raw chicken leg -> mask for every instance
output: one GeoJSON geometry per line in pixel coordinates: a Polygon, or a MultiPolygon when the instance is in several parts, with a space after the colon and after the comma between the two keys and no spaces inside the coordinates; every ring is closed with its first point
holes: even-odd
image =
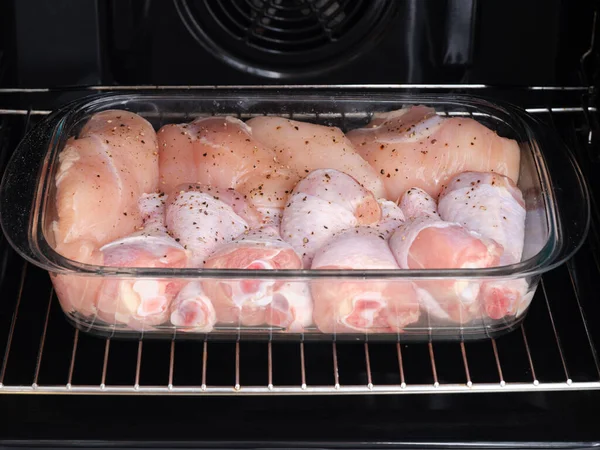
{"type": "Polygon", "coordinates": [[[221,245],[228,243],[249,228],[248,222],[238,215],[231,206],[207,193],[203,192],[207,187],[200,185],[185,184],[175,189],[168,203],[166,213],[166,222],[168,230],[172,235],[190,254],[188,266],[198,268],[202,267],[211,253],[221,245]]]}
{"type": "MultiPolygon", "coordinates": [[[[204,290],[213,301],[217,314],[218,323],[237,324],[247,326],[266,324],[286,328],[300,329],[310,324],[312,310],[309,298],[305,300],[298,289],[291,289],[281,281],[275,279],[250,277],[250,272],[249,277],[239,280],[218,280],[208,279],[203,282],[204,290]]],[[[271,225],[262,228],[246,232],[231,243],[222,246],[206,260],[205,268],[218,269],[280,270],[287,269],[297,270],[302,268],[302,260],[289,244],[282,240],[277,229],[271,225]]]]}
{"type": "MultiPolygon", "coordinates": [[[[103,256],[104,265],[114,267],[182,268],[186,266],[188,254],[183,247],[167,234],[165,226],[165,205],[166,197],[162,194],[142,195],[139,201],[139,209],[144,221],[143,229],[131,235],[103,246],[100,250],[103,256]]],[[[137,329],[160,324],[167,320],[171,303],[183,284],[178,279],[156,279],[148,278],[118,279],[105,279],[99,292],[97,304],[98,316],[108,323],[122,323],[137,329]]]]}
{"type": "Polygon", "coordinates": [[[312,172],[296,186],[284,211],[281,224],[281,237],[293,247],[302,257],[305,267],[309,267],[316,251],[323,245],[337,232],[359,225],[367,225],[377,223],[381,216],[381,209],[372,193],[363,187],[354,179],[350,176],[333,169],[320,169],[312,172]]]}
{"type": "MultiPolygon", "coordinates": [[[[466,172],[454,177],[440,195],[438,208],[442,219],[459,223],[467,228],[495,241],[503,246],[504,252],[500,259],[500,265],[508,265],[520,262],[523,250],[526,211],[522,193],[509,178],[495,173],[466,172]]],[[[525,279],[515,279],[513,280],[497,280],[484,283],[480,292],[480,297],[490,318],[496,319],[515,314],[528,289],[528,285],[525,279]]]]}
{"type": "Polygon", "coordinates": [[[504,247],[504,252],[500,260],[500,265],[514,264],[521,260],[524,242],[524,235],[526,211],[522,194],[510,178],[494,173],[466,172],[452,178],[442,192],[439,199],[438,210],[443,220],[459,223],[467,228],[495,241],[504,247]]]}
{"type": "Polygon", "coordinates": [[[295,170],[302,176],[316,169],[335,169],[350,175],[379,198],[385,196],[385,190],[383,185],[374,169],[358,154],[352,144],[339,128],[319,125],[291,120],[279,117],[270,117],[262,116],[250,119],[246,122],[252,129],[253,136],[264,145],[268,146],[274,150],[280,163],[295,170]]]}
{"type": "MultiPolygon", "coordinates": [[[[469,231],[460,224],[442,221],[437,212],[435,202],[427,193],[416,187],[407,191],[403,197],[400,205],[408,220],[394,232],[390,239],[390,247],[400,267],[404,269],[435,269],[480,268],[496,266],[502,253],[502,247],[494,241],[484,238],[475,232],[469,231]]],[[[417,281],[422,304],[432,316],[464,323],[479,315],[478,297],[480,286],[479,282],[462,279],[450,280],[432,280],[417,281]]]]}
{"type": "MultiPolygon", "coordinates": [[[[381,333],[398,332],[408,325],[418,320],[420,313],[418,297],[414,287],[410,281],[396,280],[368,280],[318,279],[312,282],[311,287],[315,308],[313,318],[320,331],[328,333],[360,332],[371,333],[376,332],[381,333]]],[[[330,240],[318,250],[313,260],[312,269],[387,270],[395,270],[400,269],[388,245],[387,239],[374,227],[361,226],[343,231],[330,240]]]]}
{"type": "Polygon", "coordinates": [[[367,127],[350,131],[347,135],[356,149],[375,169],[385,186],[388,199],[396,201],[410,187],[419,187],[435,198],[450,178],[459,173],[472,170],[498,173],[509,176],[513,181],[518,181],[520,158],[520,150],[516,141],[501,137],[473,119],[460,117],[444,118],[437,115],[434,109],[423,106],[415,106],[377,115],[367,127]]]}
{"type": "Polygon", "coordinates": [[[296,172],[290,169],[280,168],[263,176],[259,175],[248,177],[238,183],[237,188],[254,206],[261,215],[264,223],[279,226],[284,208],[288,200],[290,194],[300,179],[296,172]]]}
{"type": "Polygon", "coordinates": [[[178,327],[178,331],[195,332],[211,332],[216,322],[216,313],[211,301],[204,292],[200,281],[192,281],[182,288],[172,304],[170,319],[172,324],[178,327]]]}
{"type": "Polygon", "coordinates": [[[383,199],[379,199],[378,202],[381,208],[381,220],[371,226],[387,239],[399,227],[404,223],[405,219],[404,211],[394,202],[383,199]]]}
{"type": "Polygon", "coordinates": [[[240,217],[245,220],[250,228],[259,227],[262,223],[262,216],[253,205],[247,200],[243,194],[231,188],[227,189],[222,189],[215,187],[199,184],[188,184],[180,186],[175,192],[186,191],[192,191],[207,194],[231,207],[232,210],[240,217]]]}
{"type": "MultiPolygon", "coordinates": [[[[78,138],[71,138],[59,156],[59,166],[56,177],[56,203],[57,219],[52,226],[57,251],[62,254],[69,251],[62,246],[78,241],[80,245],[98,247],[133,232],[143,223],[136,204],[142,193],[156,191],[158,184],[158,152],[156,135],[150,123],[138,115],[124,111],[112,110],[95,114],[83,128],[78,138]]],[[[78,252],[72,252],[69,257],[82,257],[78,252]]]]}
{"type": "Polygon", "coordinates": [[[188,124],[166,125],[159,130],[158,135],[160,154],[160,169],[161,189],[168,193],[178,185],[184,183],[199,183],[216,188],[224,189],[233,188],[237,190],[253,202],[260,211],[265,213],[264,221],[269,221],[272,209],[281,211],[289,194],[299,179],[296,173],[280,164],[273,150],[263,145],[253,137],[251,129],[244,122],[232,117],[211,117],[196,120],[188,124]],[[263,209],[270,210],[268,215],[263,209]]]}

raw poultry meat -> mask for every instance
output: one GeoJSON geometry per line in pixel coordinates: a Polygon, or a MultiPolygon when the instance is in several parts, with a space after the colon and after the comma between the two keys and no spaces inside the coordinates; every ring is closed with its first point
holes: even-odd
{"type": "Polygon", "coordinates": [[[200,281],[192,281],[183,287],[171,305],[170,322],[180,330],[187,332],[211,332],[217,320],[216,313],[210,298],[205,294],[200,281]]]}
{"type": "Polygon", "coordinates": [[[300,178],[295,171],[285,168],[279,168],[265,175],[264,177],[260,176],[249,177],[237,184],[237,190],[245,196],[254,206],[261,216],[264,223],[279,226],[285,205],[290,194],[300,178]]]}
{"type": "Polygon", "coordinates": [[[444,118],[436,114],[433,108],[422,106],[415,106],[395,111],[376,115],[371,123],[364,128],[356,129],[346,133],[356,149],[375,170],[385,185],[388,199],[396,201],[408,188],[419,187],[435,198],[451,177],[465,171],[477,171],[494,172],[509,176],[514,182],[518,180],[520,161],[520,150],[516,141],[498,136],[495,132],[471,118],[459,117],[444,118]]]}
{"type": "MultiPolygon", "coordinates": [[[[97,296],[103,279],[96,277],[84,277],[76,275],[70,275],[51,273],[51,279],[58,298],[63,309],[68,312],[76,312],[80,315],[86,317],[92,317],[97,313],[96,302],[97,296]]],[[[96,246],[89,241],[75,241],[68,244],[63,244],[60,248],[60,253],[68,258],[94,265],[102,265],[102,255],[96,246]]]]}
{"type": "MultiPolygon", "coordinates": [[[[361,332],[398,332],[408,325],[417,321],[420,315],[420,308],[417,293],[412,283],[404,280],[383,280],[355,279],[347,280],[336,278],[313,280],[311,287],[314,303],[314,321],[320,331],[328,333],[361,332]]],[[[360,226],[339,233],[318,250],[312,264],[312,269],[365,270],[398,270],[399,267],[391,251],[386,238],[376,227],[360,226]]]]}
{"type": "MultiPolygon", "coordinates": [[[[300,290],[274,278],[269,279],[267,275],[267,279],[250,277],[239,280],[207,279],[203,281],[204,290],[212,300],[216,310],[218,322],[222,323],[249,326],[266,324],[284,328],[302,329],[309,324],[312,311],[309,297],[303,298],[300,290]]],[[[291,270],[302,269],[302,261],[300,257],[289,244],[282,240],[276,227],[267,226],[245,232],[231,243],[221,246],[208,258],[204,267],[208,269],[291,270]]]]}
{"type": "Polygon", "coordinates": [[[160,186],[167,194],[178,185],[185,183],[199,183],[216,188],[226,189],[233,188],[246,195],[248,199],[255,202],[260,211],[265,213],[264,219],[268,222],[272,214],[276,215],[283,208],[289,194],[299,179],[295,171],[282,166],[278,161],[275,152],[255,139],[249,126],[234,117],[211,117],[198,119],[188,124],[172,124],[162,127],[158,133],[160,153],[160,186]]]}
{"type": "MultiPolygon", "coordinates": [[[[143,229],[126,237],[110,243],[101,248],[104,265],[112,267],[180,268],[187,266],[188,255],[184,248],[167,233],[165,225],[165,205],[166,197],[162,194],[151,194],[140,197],[139,209],[144,221],[143,229]]],[[[108,323],[119,323],[126,324],[135,329],[140,329],[161,324],[167,320],[172,300],[181,288],[182,282],[177,279],[134,278],[130,279],[109,278],[103,282],[98,295],[97,304],[97,315],[108,323]]]]}
{"type": "Polygon", "coordinates": [[[280,163],[295,170],[299,174],[303,176],[316,169],[336,169],[353,177],[363,186],[372,192],[377,198],[385,196],[385,190],[375,171],[356,151],[352,144],[339,128],[291,120],[279,117],[272,117],[263,116],[250,119],[247,123],[251,128],[255,139],[274,150],[280,163]]]}
{"type": "Polygon", "coordinates": [[[504,251],[500,261],[501,265],[515,264],[521,260],[524,242],[525,219],[526,215],[524,199],[521,192],[510,178],[495,173],[465,172],[452,178],[439,196],[438,209],[439,213],[443,220],[460,223],[467,228],[495,241],[504,247],[504,251]]]}
{"type": "Polygon", "coordinates": [[[404,211],[394,202],[384,199],[379,199],[378,202],[381,209],[381,220],[370,226],[373,227],[387,239],[398,227],[404,223],[405,219],[404,211]]]}
{"type": "MultiPolygon", "coordinates": [[[[438,269],[481,268],[497,266],[502,252],[502,247],[494,241],[483,237],[477,233],[468,230],[458,223],[445,222],[438,216],[435,200],[420,188],[410,189],[403,195],[400,206],[408,220],[394,232],[390,239],[390,247],[400,267],[404,269],[438,269]]],[[[415,282],[419,288],[420,299],[423,306],[432,316],[464,323],[481,314],[478,298],[480,287],[479,281],[464,279],[424,279],[415,282]]]]}
{"type": "Polygon", "coordinates": [[[293,247],[302,257],[305,267],[310,267],[315,252],[331,238],[335,233],[354,226],[377,223],[381,217],[381,209],[374,195],[349,175],[333,169],[319,169],[312,172],[297,184],[293,191],[288,204],[284,210],[281,225],[281,237],[293,247]]]}
{"type": "Polygon", "coordinates": [[[59,165],[56,176],[56,218],[51,227],[57,251],[68,257],[81,259],[81,252],[71,250],[66,245],[76,241],[81,245],[91,245],[96,248],[135,231],[143,223],[137,208],[137,201],[143,193],[156,191],[158,184],[158,153],[156,133],[149,122],[137,115],[126,111],[110,110],[93,115],[81,131],[78,137],[69,139],[64,150],[59,155],[59,165]]]}
{"type": "MultiPolygon", "coordinates": [[[[154,191],[158,184],[158,163],[156,134],[150,123],[138,115],[126,111],[110,110],[93,115],[76,138],[70,138],[58,157],[59,163],[55,179],[56,189],[55,204],[56,218],[52,223],[50,229],[56,251],[71,260],[94,265],[102,265],[103,259],[99,247],[134,231],[143,223],[136,204],[141,193],[154,191]]],[[[65,311],[76,311],[80,315],[89,317],[96,314],[97,296],[102,283],[99,278],[57,274],[53,274],[51,278],[58,297],[65,311]]]]}
{"type": "Polygon", "coordinates": [[[221,245],[228,243],[249,228],[248,222],[238,215],[231,206],[205,192],[206,187],[201,185],[187,184],[175,188],[168,202],[166,213],[166,222],[167,228],[172,235],[189,253],[188,267],[202,268],[210,254],[221,245]]]}
{"type": "MultiPolygon", "coordinates": [[[[509,178],[495,173],[465,172],[451,179],[440,195],[438,209],[441,217],[445,220],[459,223],[467,228],[495,241],[504,247],[504,251],[500,259],[500,265],[520,263],[523,250],[526,212],[522,193],[509,178]]],[[[480,300],[485,306],[487,315],[494,320],[516,313],[528,290],[528,283],[523,279],[501,281],[490,281],[483,284],[480,293],[480,300]]]]}
{"type": "Polygon", "coordinates": [[[203,193],[211,196],[216,200],[220,201],[231,207],[234,213],[246,221],[250,228],[260,227],[263,222],[261,215],[251,202],[247,200],[245,196],[240,192],[232,188],[224,189],[207,185],[190,183],[178,187],[174,192],[189,191],[193,191],[199,193],[203,193]]]}

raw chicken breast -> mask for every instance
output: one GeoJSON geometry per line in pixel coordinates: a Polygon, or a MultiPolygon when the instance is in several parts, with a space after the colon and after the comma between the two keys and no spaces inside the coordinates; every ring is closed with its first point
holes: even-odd
{"type": "Polygon", "coordinates": [[[231,206],[207,193],[205,193],[206,187],[201,185],[186,184],[180,186],[175,189],[167,205],[166,216],[166,222],[167,228],[172,235],[190,254],[187,266],[198,268],[202,267],[211,253],[221,245],[228,243],[249,228],[248,222],[238,215],[231,206]]]}
{"type": "Polygon", "coordinates": [[[246,122],[252,129],[252,134],[258,141],[274,150],[280,163],[293,169],[302,176],[316,169],[335,169],[348,174],[354,178],[363,186],[379,198],[385,196],[384,187],[375,171],[356,151],[352,144],[339,128],[319,125],[291,120],[279,117],[270,117],[262,116],[250,119],[246,122]]]}
{"type": "Polygon", "coordinates": [[[381,209],[373,194],[362,186],[351,176],[333,169],[319,169],[312,172],[305,178],[297,184],[283,213],[281,224],[281,237],[293,247],[302,257],[305,267],[310,267],[315,252],[323,245],[337,232],[359,225],[367,225],[377,223],[381,217],[381,209]]]}
{"type": "MultiPolygon", "coordinates": [[[[161,189],[168,193],[178,185],[185,183],[199,183],[221,189],[235,188],[253,202],[262,213],[265,208],[271,213],[271,208],[281,211],[289,194],[299,178],[294,171],[282,166],[278,161],[273,150],[263,145],[253,137],[251,129],[244,122],[232,117],[211,117],[198,119],[188,124],[172,124],[162,127],[158,133],[160,153],[160,180],[161,189]]],[[[266,214],[265,221],[270,218],[266,214]]]]}
{"type": "MultiPolygon", "coordinates": [[[[183,247],[167,234],[165,226],[165,205],[166,197],[162,194],[142,195],[139,201],[139,209],[144,220],[143,229],[131,235],[103,246],[100,250],[103,256],[104,265],[114,267],[182,268],[186,266],[188,255],[183,247]]],[[[172,300],[181,288],[181,282],[176,279],[153,279],[149,278],[123,279],[105,279],[99,292],[97,304],[98,316],[109,323],[123,323],[137,329],[160,324],[167,320],[172,300]]]]}
{"type": "Polygon", "coordinates": [[[397,111],[376,115],[373,121],[366,127],[350,131],[347,135],[360,155],[374,168],[385,186],[388,199],[396,201],[408,188],[419,187],[435,198],[453,175],[468,171],[477,171],[494,172],[508,176],[514,181],[518,181],[520,162],[520,150],[516,141],[501,137],[483,125],[472,119],[461,117],[444,118],[437,115],[434,109],[423,106],[414,106],[397,111]]]}
{"type": "MultiPolygon", "coordinates": [[[[438,216],[434,199],[421,189],[414,188],[407,191],[403,197],[400,205],[408,220],[394,232],[390,239],[390,247],[400,267],[404,269],[437,269],[480,268],[496,266],[502,253],[502,247],[495,242],[465,228],[457,223],[445,222],[438,216]]],[[[416,281],[419,288],[420,300],[432,316],[464,323],[480,315],[480,308],[478,300],[480,282],[462,279],[450,280],[432,280],[416,281]]]]}
{"type": "Polygon", "coordinates": [[[150,123],[138,115],[124,111],[112,110],[95,114],[83,128],[78,138],[71,138],[59,156],[59,166],[56,177],[56,204],[57,220],[51,224],[57,251],[61,252],[61,245],[78,241],[84,245],[92,245],[98,247],[135,231],[143,223],[136,205],[142,193],[156,191],[158,184],[158,152],[156,135],[150,123]]]}
{"type": "Polygon", "coordinates": [[[192,281],[187,284],[178,294],[172,304],[170,319],[172,324],[178,327],[178,331],[193,332],[211,332],[216,322],[216,313],[211,301],[204,292],[200,281],[192,281]]]}
{"type": "MultiPolygon", "coordinates": [[[[213,301],[217,314],[218,323],[236,324],[249,326],[265,324],[285,328],[301,329],[309,324],[312,313],[310,297],[304,298],[299,290],[274,279],[253,278],[249,272],[249,277],[239,280],[225,280],[207,279],[203,281],[204,290],[213,301]]],[[[267,226],[262,228],[246,232],[231,243],[221,246],[206,261],[205,268],[218,269],[279,270],[290,269],[295,270],[302,269],[302,260],[290,245],[282,240],[276,227],[267,226]]]]}
{"type": "MultiPolygon", "coordinates": [[[[503,246],[504,251],[500,259],[500,265],[507,265],[520,262],[523,250],[526,212],[522,193],[509,178],[495,173],[466,172],[454,177],[440,195],[438,210],[444,220],[460,223],[467,228],[495,241],[503,246]]],[[[493,319],[515,314],[528,289],[528,283],[523,279],[490,281],[483,284],[480,295],[488,316],[493,319]]]]}
{"type": "MultiPolygon", "coordinates": [[[[420,311],[417,293],[411,281],[395,280],[370,280],[318,279],[312,281],[311,288],[315,307],[313,315],[314,321],[320,331],[327,333],[362,332],[369,333],[376,332],[380,333],[401,332],[403,328],[419,319],[420,311]]],[[[335,236],[317,251],[312,263],[312,269],[389,270],[400,269],[388,245],[387,239],[374,227],[361,226],[344,231],[335,236]]]]}

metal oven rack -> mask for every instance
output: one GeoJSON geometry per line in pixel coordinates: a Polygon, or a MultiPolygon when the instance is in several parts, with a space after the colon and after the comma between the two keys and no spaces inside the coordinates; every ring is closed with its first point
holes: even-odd
{"type": "MultiPolygon", "coordinates": [[[[72,328],[67,323],[52,290],[47,273],[19,259],[4,239],[0,237],[0,353],[3,357],[0,368],[0,393],[205,395],[352,394],[455,393],[600,389],[600,365],[596,349],[600,338],[600,306],[595,288],[600,272],[599,208],[593,199],[593,225],[588,241],[570,262],[544,276],[528,315],[521,328],[501,338],[480,342],[414,344],[367,342],[362,343],[334,342],[249,342],[221,343],[209,341],[122,341],[93,337],[72,328]]],[[[527,110],[547,121],[574,150],[585,172],[591,173],[599,162],[596,141],[597,109],[580,100],[587,97],[585,88],[554,88],[550,94],[544,88],[529,88],[525,94],[527,110]],[[557,105],[557,97],[566,103],[557,105]]],[[[0,167],[4,166],[10,151],[25,132],[49,111],[42,108],[0,109],[0,167]]],[[[597,191],[593,177],[588,177],[593,192],[597,191]]],[[[486,86],[471,86],[478,91],[486,86]]]]}

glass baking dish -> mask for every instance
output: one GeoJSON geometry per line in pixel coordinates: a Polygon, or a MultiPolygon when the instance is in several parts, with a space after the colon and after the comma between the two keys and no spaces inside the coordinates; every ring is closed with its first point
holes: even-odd
{"type": "MultiPolygon", "coordinates": [[[[361,92],[298,89],[214,89],[208,90],[106,94],[77,101],[55,112],[39,124],[24,138],[9,162],[0,187],[0,217],[4,235],[21,256],[49,272],[62,308],[70,322],[82,330],[105,336],[131,338],[270,339],[352,339],[420,341],[485,339],[513,330],[524,318],[543,273],[565,262],[582,245],[589,226],[589,199],[585,183],[572,155],[552,131],[522,110],[510,105],[493,104],[480,98],[454,95],[411,95],[394,92],[361,92]],[[525,243],[522,261],[513,265],[483,269],[419,270],[283,270],[118,268],[85,264],[65,258],[54,250],[49,229],[55,213],[53,207],[58,156],[69,137],[75,136],[91,115],[109,109],[129,110],[146,118],[157,130],[165,124],[187,122],[201,116],[230,115],[243,119],[261,115],[272,115],[340,127],[344,131],[367,124],[374,113],[394,110],[417,104],[431,105],[442,116],[470,116],[502,136],[516,139],[521,149],[520,176],[517,184],[523,193],[526,206],[525,243]],[[336,329],[337,317],[330,317],[332,325],[323,333],[313,324],[312,317],[303,317],[303,327],[288,329],[261,324],[218,323],[209,331],[173,326],[167,317],[163,323],[139,323],[133,328],[113,318],[107,320],[94,308],[95,300],[78,303],[67,292],[75,286],[79,292],[94,292],[100,284],[118,281],[134,283],[141,280],[168,283],[180,287],[194,280],[216,291],[243,281],[256,280],[272,285],[283,286],[300,295],[316,309],[324,307],[312,304],[311,292],[326,288],[342,297],[348,289],[358,287],[367,291],[387,289],[399,295],[413,283],[471,282],[526,283],[526,292],[514,314],[497,319],[488,318],[480,305],[469,305],[470,314],[462,316],[463,305],[458,305],[458,319],[445,319],[425,305],[407,305],[419,311],[418,320],[392,332],[388,328],[357,332],[336,329]]],[[[267,304],[274,299],[266,293],[263,304],[267,304]]]]}

